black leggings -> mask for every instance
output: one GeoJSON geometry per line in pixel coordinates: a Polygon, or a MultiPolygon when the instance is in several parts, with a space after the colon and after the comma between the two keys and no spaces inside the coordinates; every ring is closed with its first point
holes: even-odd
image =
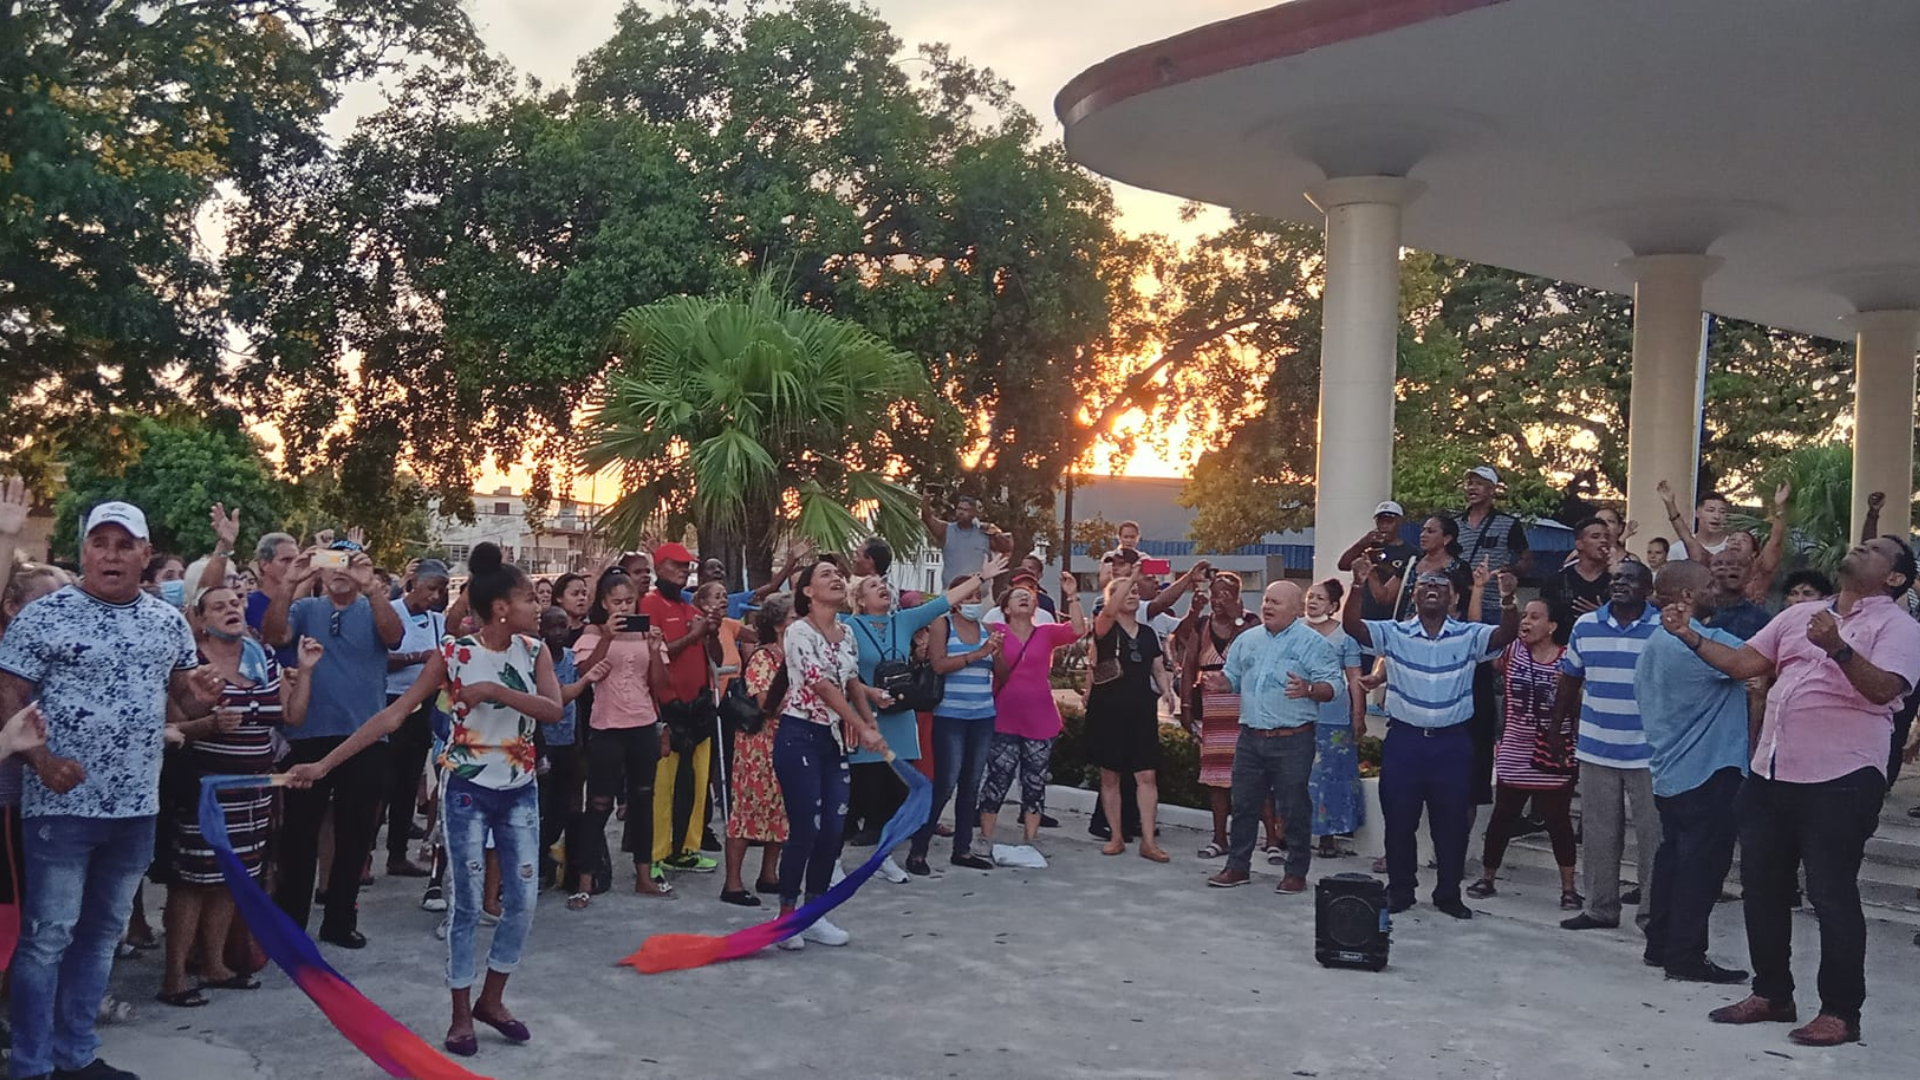
{"type": "Polygon", "coordinates": [[[1497,784],[1491,817],[1486,830],[1482,865],[1490,872],[1498,869],[1527,802],[1531,798],[1536,813],[1545,823],[1557,865],[1563,869],[1575,866],[1576,846],[1570,811],[1575,786],[1571,783],[1559,789],[1526,789],[1497,784]]]}
{"type": "Polygon", "coordinates": [[[569,834],[583,811],[582,795],[586,765],[584,747],[577,743],[558,746],[548,745],[545,752],[550,766],[548,772],[538,777],[540,809],[540,850],[543,856],[565,834],[569,834]]]}
{"type": "Polygon", "coordinates": [[[570,871],[576,875],[592,873],[601,846],[590,839],[603,836],[617,796],[624,794],[627,807],[621,849],[632,856],[635,867],[652,863],[653,793],[656,769],[660,754],[658,725],[651,724],[642,727],[594,729],[587,745],[587,804],[570,829],[567,846],[570,871]]]}

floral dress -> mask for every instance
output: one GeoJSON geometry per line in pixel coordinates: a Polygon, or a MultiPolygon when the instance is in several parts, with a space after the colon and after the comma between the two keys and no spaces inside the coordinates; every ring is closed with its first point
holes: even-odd
{"type": "MultiPolygon", "coordinates": [[[[785,843],[789,835],[789,823],[773,763],[773,746],[780,722],[778,715],[767,718],[760,731],[750,734],[743,731],[735,734],[732,811],[727,821],[727,838],[757,842],[785,843]]],[[[782,652],[778,646],[767,646],[754,652],[748,662],[743,676],[746,690],[756,698],[768,692],[783,664],[782,652]]]]}
{"type": "Polygon", "coordinates": [[[505,651],[488,650],[476,636],[447,637],[441,645],[447,668],[447,686],[440,699],[440,708],[453,718],[449,738],[439,762],[449,775],[476,785],[497,790],[511,790],[533,782],[537,776],[536,720],[492,700],[469,706],[458,702],[462,686],[469,682],[494,682],[514,691],[535,694],[537,658],[545,644],[535,638],[515,634],[505,651]]]}

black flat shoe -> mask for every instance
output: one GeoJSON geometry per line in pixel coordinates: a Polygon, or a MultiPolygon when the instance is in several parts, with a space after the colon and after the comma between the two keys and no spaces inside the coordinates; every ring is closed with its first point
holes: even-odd
{"type": "Polygon", "coordinates": [[[1666,973],[1667,980],[1695,982],[1719,985],[1732,985],[1745,983],[1749,977],[1749,972],[1743,970],[1726,968],[1716,964],[1709,960],[1704,960],[1698,965],[1685,968],[1667,968],[1666,973]]]}
{"type": "Polygon", "coordinates": [[[913,875],[923,877],[931,875],[932,871],[924,856],[910,856],[903,865],[906,872],[913,875]]]}
{"type": "Polygon", "coordinates": [[[994,868],[994,864],[990,861],[979,856],[968,853],[952,856],[949,861],[952,866],[976,870],[987,871],[994,868]]]}
{"type": "Polygon", "coordinates": [[[336,931],[322,930],[318,937],[319,941],[339,947],[356,950],[364,948],[368,943],[367,938],[356,930],[336,931]]]}
{"type": "Polygon", "coordinates": [[[1474,912],[1460,900],[1454,900],[1444,904],[1435,904],[1438,910],[1456,919],[1467,920],[1474,918],[1474,912]]]}
{"type": "Polygon", "coordinates": [[[780,889],[780,883],[776,880],[773,881],[757,881],[753,887],[755,892],[764,896],[778,896],[780,889]]]}
{"type": "Polygon", "coordinates": [[[1594,918],[1587,913],[1583,912],[1575,916],[1561,922],[1560,927],[1567,930],[1584,930],[1600,928],[1613,929],[1618,928],[1618,922],[1605,922],[1594,918]]]}
{"type": "MultiPolygon", "coordinates": [[[[1041,816],[1041,828],[1057,828],[1061,825],[1058,819],[1050,815],[1043,813],[1041,816]]],[[[1915,813],[1914,816],[1920,817],[1920,813],[1915,813]]]]}
{"type": "Polygon", "coordinates": [[[745,907],[755,908],[763,906],[761,900],[752,891],[744,890],[723,890],[719,895],[719,899],[724,903],[745,907]]]}
{"type": "Polygon", "coordinates": [[[1411,898],[1402,900],[1391,900],[1389,906],[1389,914],[1399,914],[1409,910],[1417,905],[1417,901],[1411,898]]]}

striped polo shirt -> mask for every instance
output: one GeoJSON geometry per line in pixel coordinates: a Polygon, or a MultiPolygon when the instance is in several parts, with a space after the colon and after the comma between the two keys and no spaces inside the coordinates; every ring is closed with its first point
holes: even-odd
{"type": "Polygon", "coordinates": [[[1660,626],[1658,610],[1649,602],[1638,619],[1623,625],[1614,619],[1610,602],[1576,620],[1561,665],[1562,674],[1585,680],[1575,757],[1580,761],[1622,769],[1649,768],[1651,756],[1634,690],[1635,666],[1645,645],[1660,626]]]}
{"type": "MultiPolygon", "coordinates": [[[[988,657],[974,661],[944,677],[943,696],[935,711],[936,715],[952,719],[973,720],[992,720],[996,714],[992,688],[994,661],[988,657]]],[[[958,636],[955,620],[948,618],[947,623],[947,655],[956,657],[978,649],[989,629],[983,625],[980,629],[981,639],[975,642],[966,642],[958,636]]]]}
{"type": "Polygon", "coordinates": [[[1388,658],[1387,711],[1391,719],[1422,728],[1441,728],[1467,721],[1473,714],[1472,688],[1475,665],[1496,655],[1488,647],[1496,626],[1447,618],[1436,635],[1429,635],[1417,616],[1402,621],[1368,620],[1363,621],[1377,650],[1388,658]]]}

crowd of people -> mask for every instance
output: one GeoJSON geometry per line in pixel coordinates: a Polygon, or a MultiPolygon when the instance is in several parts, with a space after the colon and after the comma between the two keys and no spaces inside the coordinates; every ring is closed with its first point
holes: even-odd
{"type": "MultiPolygon", "coordinates": [[[[1920,626],[1896,603],[1913,588],[1913,551],[1870,526],[1833,583],[1804,570],[1784,580],[1785,610],[1771,614],[1788,491],[1767,544],[1728,528],[1725,500],[1708,494],[1690,518],[1669,504],[1678,546],[1628,544],[1637,527],[1606,508],[1575,525],[1575,552],[1523,603],[1527,529],[1498,506],[1498,474],[1483,465],[1465,477],[1465,512],[1430,516],[1409,545],[1402,506],[1389,500],[1341,561],[1349,580],[1269,583],[1249,613],[1239,578],[1202,560],[1163,584],[1130,521],[1102,559],[1091,611],[1069,573],[1049,593],[1038,554],[1011,561],[1013,542],[962,495],[947,519],[923,509],[948,587],[932,597],[894,589],[884,541],[817,555],[798,544],[763,587],[732,589],[724,563],[670,542],[612,554],[586,571],[536,581],[487,543],[472,550],[462,579],[431,557],[392,573],[374,565],[357,536],[262,534],[242,565],[239,513],[211,507],[215,550],[194,561],[154,551],[143,512],[121,501],[94,506],[84,520],[79,573],[11,559],[27,501],[17,482],[0,486],[0,551],[12,569],[0,607],[0,800],[9,852],[0,887],[25,913],[10,976],[13,1076],[131,1077],[100,1060],[95,1024],[115,956],[148,945],[141,880],[166,885],[161,1004],[188,1009],[259,986],[264,959],[239,920],[197,815],[200,776],[244,773],[264,782],[218,795],[234,854],[288,916],[332,948],[366,948],[357,895],[373,878],[383,828],[386,876],[418,880],[447,946],[448,1051],[475,1055],[482,1026],[515,1043],[534,1037],[505,1000],[545,888],[578,912],[615,887],[614,818],[636,897],[675,901],[695,875],[717,874],[721,903],[788,912],[832,887],[846,845],[873,845],[905,794],[888,761],[914,762],[933,781],[934,815],[881,869],[895,883],[930,876],[936,838],[956,870],[1045,865],[1046,790],[1059,734],[1055,657],[1084,647],[1085,756],[1098,769],[1101,852],[1169,863],[1157,826],[1162,726],[1175,717],[1195,734],[1213,819],[1214,888],[1249,884],[1257,846],[1281,871],[1277,893],[1304,893],[1314,857],[1350,857],[1366,810],[1358,766],[1372,695],[1384,696],[1379,798],[1391,910],[1416,905],[1421,817],[1433,840],[1435,909],[1464,920],[1467,898],[1494,899],[1510,840],[1538,828],[1551,838],[1569,930],[1614,928],[1634,905],[1648,961],[1671,978],[1733,984],[1749,978],[1706,957],[1708,920],[1739,845],[1753,994],[1712,1016],[1726,1024],[1797,1020],[1787,942],[1802,875],[1821,927],[1820,1013],[1792,1037],[1819,1046],[1857,1039],[1866,942],[1857,881],[1864,846],[1904,747],[1920,674],[1920,626]],[[1465,882],[1478,807],[1489,805],[1479,879],[1465,882]],[[1639,847],[1637,889],[1619,881],[1629,826],[1639,847]],[[998,820],[1018,781],[1019,831],[1002,837],[998,820]]],[[[846,946],[852,934],[824,918],[779,947],[846,946]]]]}

